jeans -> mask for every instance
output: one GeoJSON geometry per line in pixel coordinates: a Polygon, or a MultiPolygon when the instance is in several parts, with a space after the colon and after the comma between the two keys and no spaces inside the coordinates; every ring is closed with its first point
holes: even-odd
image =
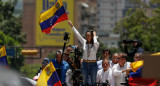
{"type": "Polygon", "coordinates": [[[96,82],[97,72],[97,62],[88,63],[84,62],[82,63],[82,67],[83,81],[83,85],[86,86],[87,86],[88,80],[88,75],[90,75],[91,79],[91,86],[96,86],[96,82]]]}

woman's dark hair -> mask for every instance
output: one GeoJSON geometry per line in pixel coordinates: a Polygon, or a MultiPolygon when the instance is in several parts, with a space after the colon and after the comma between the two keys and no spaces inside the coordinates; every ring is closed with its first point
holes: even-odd
{"type": "MultiPolygon", "coordinates": [[[[86,35],[87,33],[87,32],[91,33],[92,36],[95,36],[93,34],[94,30],[90,30],[86,31],[86,35]]],[[[91,43],[93,46],[94,42],[94,39],[92,38],[91,43]]],[[[87,42],[88,44],[88,41],[87,42]]]]}

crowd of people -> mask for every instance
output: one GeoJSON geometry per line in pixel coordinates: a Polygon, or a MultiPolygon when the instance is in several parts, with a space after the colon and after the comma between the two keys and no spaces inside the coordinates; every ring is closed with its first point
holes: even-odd
{"type": "MultiPolygon", "coordinates": [[[[68,23],[71,27],[73,31],[79,40],[82,45],[83,53],[82,58],[79,58],[75,60],[74,59],[70,57],[70,53],[73,49],[69,46],[67,48],[66,52],[62,53],[62,50],[60,49],[59,48],[56,52],[56,58],[51,60],[50,60],[53,64],[56,69],[57,72],[63,86],[109,86],[126,86],[127,82],[127,77],[137,73],[134,72],[133,74],[130,64],[132,63],[127,61],[128,56],[133,57],[134,61],[138,61],[143,60],[143,56],[144,50],[141,48],[140,47],[137,40],[135,41],[133,41],[133,47],[134,47],[133,51],[128,52],[127,47],[127,43],[124,43],[124,53],[111,52],[109,49],[105,49],[102,51],[97,51],[99,47],[99,43],[97,40],[96,32],[92,30],[86,32],[85,37],[84,39],[73,25],[71,21],[68,21],[68,23]],[[96,56],[97,52],[102,52],[102,59],[101,59],[97,61],[97,57],[96,56]],[[63,57],[64,58],[61,58],[62,54],[64,54],[63,57]],[[78,64],[76,60],[78,60],[79,63],[78,64]]],[[[44,61],[48,61],[42,63],[42,67],[41,71],[43,69],[44,63],[48,63],[49,62],[49,60],[45,58],[44,61]]],[[[37,80],[39,76],[39,72],[35,80],[37,80]]],[[[137,76],[141,76],[141,74],[137,74],[137,76]]]]}

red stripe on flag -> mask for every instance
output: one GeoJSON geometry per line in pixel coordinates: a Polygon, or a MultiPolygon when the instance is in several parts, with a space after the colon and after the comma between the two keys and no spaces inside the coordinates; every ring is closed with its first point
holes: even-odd
{"type": "Polygon", "coordinates": [[[63,13],[65,14],[61,15],[55,23],[56,24],[54,24],[50,27],[46,29],[42,30],[42,32],[46,33],[50,33],[50,32],[52,28],[53,27],[60,22],[68,19],[67,13],[63,13]]]}
{"type": "Polygon", "coordinates": [[[129,86],[158,86],[158,80],[150,79],[146,79],[138,77],[130,77],[129,80],[129,86]]]}
{"type": "Polygon", "coordinates": [[[62,86],[62,85],[60,81],[60,79],[58,82],[53,85],[54,86],[62,86]]]}

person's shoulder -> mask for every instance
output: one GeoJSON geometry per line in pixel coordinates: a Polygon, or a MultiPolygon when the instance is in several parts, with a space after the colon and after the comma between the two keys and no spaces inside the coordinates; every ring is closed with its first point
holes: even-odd
{"type": "Polygon", "coordinates": [[[99,73],[97,74],[102,73],[103,69],[100,69],[100,71],[99,69],[97,73],[99,73]]]}
{"type": "Polygon", "coordinates": [[[97,60],[97,63],[101,63],[102,61],[103,60],[99,60],[98,62],[97,60]]]}
{"type": "Polygon", "coordinates": [[[130,66],[131,62],[127,62],[126,62],[128,66],[129,64],[130,66]]]}
{"type": "Polygon", "coordinates": [[[108,70],[111,71],[112,71],[112,68],[110,66],[108,70]]]}
{"type": "Polygon", "coordinates": [[[53,63],[57,61],[56,60],[55,58],[49,61],[53,63]]]}
{"type": "Polygon", "coordinates": [[[63,61],[64,66],[65,65],[69,65],[68,66],[70,65],[65,61],[63,61]]]}
{"type": "Polygon", "coordinates": [[[117,63],[118,64],[114,64],[112,68],[113,69],[118,68],[119,64],[117,63]]]}
{"type": "Polygon", "coordinates": [[[55,61],[55,57],[54,59],[49,60],[51,61],[55,61]]]}
{"type": "Polygon", "coordinates": [[[144,51],[140,46],[137,51],[137,53],[144,53],[144,51]]]}

